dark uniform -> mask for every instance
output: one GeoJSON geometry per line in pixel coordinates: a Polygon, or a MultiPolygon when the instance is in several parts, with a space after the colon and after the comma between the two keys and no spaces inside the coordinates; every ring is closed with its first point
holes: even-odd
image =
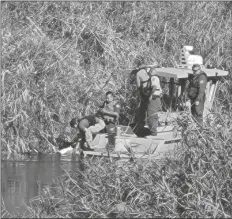
{"type": "Polygon", "coordinates": [[[202,124],[203,122],[203,114],[205,98],[205,91],[207,83],[207,76],[202,70],[201,73],[200,73],[196,75],[189,75],[189,80],[188,97],[190,98],[191,102],[191,113],[198,123],[202,124]],[[199,103],[197,106],[194,102],[199,101],[199,103]]]}
{"type": "MultiPolygon", "coordinates": [[[[103,113],[102,116],[103,119],[105,123],[106,127],[106,132],[110,134],[115,133],[115,128],[118,123],[118,118],[114,117],[116,116],[111,116],[103,113]]],[[[100,108],[101,108],[107,111],[112,112],[116,112],[119,116],[120,112],[120,108],[121,110],[120,103],[116,100],[111,101],[113,102],[107,103],[106,100],[103,104],[100,108]]]]}
{"type": "Polygon", "coordinates": [[[140,99],[141,99],[140,103],[139,112],[139,121],[141,126],[143,127],[145,124],[147,111],[149,100],[149,95],[147,95],[147,89],[146,91],[147,84],[150,78],[146,70],[145,69],[141,69],[137,72],[136,77],[136,81],[137,85],[140,95],[140,99]]]}

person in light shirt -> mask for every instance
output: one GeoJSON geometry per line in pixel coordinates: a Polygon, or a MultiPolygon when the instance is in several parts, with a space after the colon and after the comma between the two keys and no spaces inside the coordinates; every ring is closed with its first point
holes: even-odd
{"type": "Polygon", "coordinates": [[[162,92],[162,90],[160,84],[160,80],[156,74],[156,72],[155,67],[152,71],[151,78],[151,83],[152,91],[150,97],[149,95],[149,99],[147,109],[147,120],[148,126],[150,130],[152,136],[157,136],[158,118],[159,120],[158,113],[160,111],[162,111],[161,99],[160,99],[162,92]]]}

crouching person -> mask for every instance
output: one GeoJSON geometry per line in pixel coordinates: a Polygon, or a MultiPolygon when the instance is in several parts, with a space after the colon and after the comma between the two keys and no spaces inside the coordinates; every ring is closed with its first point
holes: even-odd
{"type": "Polygon", "coordinates": [[[70,125],[71,127],[76,129],[77,131],[77,137],[75,138],[76,146],[75,150],[77,151],[79,149],[88,149],[93,150],[94,148],[93,144],[92,146],[93,135],[102,130],[105,128],[105,124],[103,120],[94,115],[91,115],[87,116],[82,117],[84,118],[77,119],[79,118],[74,118],[70,121],[70,125]]]}

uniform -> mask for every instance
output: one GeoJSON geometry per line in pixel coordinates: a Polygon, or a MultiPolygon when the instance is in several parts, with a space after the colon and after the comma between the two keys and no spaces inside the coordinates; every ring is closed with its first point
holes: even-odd
{"type": "Polygon", "coordinates": [[[148,101],[147,116],[147,121],[151,134],[151,135],[155,136],[157,135],[158,117],[158,112],[161,111],[162,111],[162,107],[160,97],[162,90],[160,85],[160,81],[158,77],[157,76],[153,76],[151,77],[152,95],[149,102],[148,101]]]}
{"type": "MultiPolygon", "coordinates": [[[[118,122],[118,118],[117,118],[114,116],[106,115],[108,114],[104,113],[103,112],[102,117],[106,125],[106,129],[107,133],[115,133],[115,128],[118,122]]],[[[120,114],[120,110],[121,108],[120,103],[116,100],[111,101],[113,102],[107,103],[106,100],[103,104],[100,108],[101,108],[109,112],[115,112],[119,115],[120,114]]]]}
{"type": "Polygon", "coordinates": [[[200,71],[202,72],[198,74],[194,76],[195,75],[189,75],[189,80],[188,97],[190,98],[191,102],[191,113],[198,123],[203,123],[203,114],[205,98],[205,91],[207,83],[207,76],[204,72],[200,71]],[[199,101],[199,103],[197,106],[194,102],[199,101]]]}
{"type": "Polygon", "coordinates": [[[141,103],[140,101],[139,116],[139,120],[142,125],[145,125],[145,122],[147,110],[149,99],[149,97],[144,94],[143,89],[143,88],[147,86],[147,82],[149,79],[150,78],[145,69],[142,69],[138,71],[136,75],[136,83],[140,93],[141,103]]]}

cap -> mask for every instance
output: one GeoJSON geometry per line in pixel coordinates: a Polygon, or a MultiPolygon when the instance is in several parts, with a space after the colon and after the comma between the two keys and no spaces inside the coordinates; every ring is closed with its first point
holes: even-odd
{"type": "Polygon", "coordinates": [[[201,69],[201,65],[197,64],[194,64],[192,67],[193,70],[195,67],[199,67],[197,68],[201,69]]]}

